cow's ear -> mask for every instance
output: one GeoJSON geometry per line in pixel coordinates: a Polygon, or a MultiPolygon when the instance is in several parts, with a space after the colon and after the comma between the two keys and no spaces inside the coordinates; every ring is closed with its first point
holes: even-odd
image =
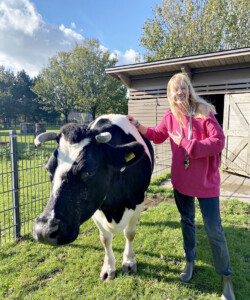
{"type": "Polygon", "coordinates": [[[145,153],[144,146],[141,144],[137,142],[134,142],[120,146],[112,146],[108,144],[104,144],[105,152],[104,150],[105,155],[105,159],[108,164],[116,168],[123,169],[121,168],[127,167],[132,165],[142,158],[145,153]]]}

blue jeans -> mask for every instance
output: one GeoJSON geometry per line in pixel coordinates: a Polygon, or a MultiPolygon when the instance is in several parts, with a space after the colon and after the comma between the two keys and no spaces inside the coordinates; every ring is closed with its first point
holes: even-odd
{"type": "MultiPolygon", "coordinates": [[[[202,214],[205,230],[211,247],[214,265],[216,273],[221,276],[224,275],[228,276],[233,273],[232,269],[230,267],[230,259],[226,240],[221,223],[220,211],[219,206],[219,197],[212,198],[198,198],[199,203],[202,214]]],[[[176,190],[174,190],[175,200],[176,204],[181,215],[181,224],[184,243],[184,248],[186,256],[186,260],[190,262],[194,261],[196,257],[196,241],[195,214],[195,210],[194,197],[187,196],[180,193],[176,190]]]]}

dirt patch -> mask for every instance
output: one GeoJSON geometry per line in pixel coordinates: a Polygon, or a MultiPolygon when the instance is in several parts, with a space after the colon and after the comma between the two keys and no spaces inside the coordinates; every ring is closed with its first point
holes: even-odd
{"type": "Polygon", "coordinates": [[[229,183],[227,184],[223,184],[223,191],[225,191],[229,193],[231,192],[232,193],[236,193],[240,192],[240,194],[245,195],[249,195],[249,186],[246,186],[242,184],[240,185],[236,183],[229,183]]]}
{"type": "Polygon", "coordinates": [[[146,208],[147,207],[156,207],[162,202],[167,202],[171,204],[175,205],[175,200],[172,198],[168,198],[160,196],[155,195],[155,196],[151,198],[147,197],[144,202],[146,208]]]}

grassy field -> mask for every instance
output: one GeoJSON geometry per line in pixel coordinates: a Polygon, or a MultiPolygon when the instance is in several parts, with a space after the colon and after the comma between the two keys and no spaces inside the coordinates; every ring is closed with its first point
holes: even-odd
{"type": "MultiPolygon", "coordinates": [[[[119,234],[114,238],[113,247],[117,262],[117,278],[110,282],[103,282],[98,279],[104,256],[104,251],[100,242],[98,230],[91,219],[82,225],[80,233],[76,241],[69,245],[58,247],[52,247],[35,243],[31,236],[26,236],[18,242],[6,244],[0,248],[0,299],[179,299],[196,299],[203,300],[220,299],[221,289],[220,279],[213,270],[211,253],[202,224],[202,219],[199,209],[197,209],[197,244],[198,256],[193,280],[189,285],[179,282],[179,274],[184,264],[179,214],[175,206],[164,200],[159,206],[146,209],[141,216],[140,222],[138,226],[134,245],[138,267],[138,273],[130,275],[123,275],[121,269],[123,251],[125,242],[123,234],[119,234]]],[[[221,206],[223,223],[231,256],[232,266],[235,272],[233,279],[237,300],[244,300],[248,299],[250,287],[249,239],[249,206],[236,200],[222,202],[221,206]]]]}
{"type": "MultiPolygon", "coordinates": [[[[8,231],[1,231],[3,243],[0,247],[0,299],[167,299],[171,300],[188,299],[220,299],[221,289],[220,279],[213,270],[211,252],[202,224],[202,218],[198,208],[196,213],[197,227],[197,243],[198,257],[194,277],[190,285],[179,282],[179,274],[185,263],[183,252],[179,213],[171,201],[163,201],[158,207],[146,207],[138,226],[134,245],[138,267],[138,273],[130,275],[123,275],[121,270],[122,258],[125,242],[123,233],[114,238],[113,247],[117,262],[117,278],[111,282],[101,282],[98,277],[103,263],[104,251],[99,239],[99,232],[91,219],[82,225],[78,239],[70,245],[62,246],[57,248],[39,244],[34,241],[31,235],[33,220],[43,209],[49,193],[50,185],[42,166],[47,160],[53,150],[54,146],[37,151],[33,145],[33,136],[26,140],[18,138],[20,179],[19,185],[20,191],[22,230],[23,238],[16,242],[6,243],[8,231]]],[[[235,272],[233,279],[237,300],[247,300],[250,288],[249,238],[249,205],[235,200],[221,203],[222,218],[231,256],[232,266],[235,272]]],[[[11,225],[13,221],[10,176],[10,162],[8,158],[9,146],[5,145],[1,150],[0,173],[1,177],[0,192],[0,212],[7,211],[0,214],[0,227],[11,225]]],[[[162,182],[171,176],[168,172],[152,180],[148,192],[148,197],[168,198],[173,196],[173,190],[161,186],[162,182]]]]}
{"type": "MultiPolygon", "coordinates": [[[[18,156],[19,192],[20,212],[22,227],[21,233],[24,234],[32,231],[32,226],[33,220],[38,214],[42,212],[47,201],[50,189],[50,182],[43,167],[56,147],[55,143],[49,143],[41,149],[36,149],[33,142],[34,136],[31,135],[27,136],[17,136],[18,156]]],[[[13,218],[12,189],[10,151],[10,145],[8,143],[0,146],[0,227],[0,244],[10,240],[14,237],[12,235],[13,218]]],[[[9,137],[2,136],[2,141],[9,142],[9,137]]]]}

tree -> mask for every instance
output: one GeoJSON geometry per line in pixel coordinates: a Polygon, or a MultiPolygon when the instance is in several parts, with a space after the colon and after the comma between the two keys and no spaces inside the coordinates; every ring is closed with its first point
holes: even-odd
{"type": "Polygon", "coordinates": [[[7,70],[2,66],[0,66],[0,117],[4,123],[6,129],[7,124],[14,116],[16,112],[17,104],[13,96],[13,92],[15,87],[15,77],[14,73],[7,70]]]}
{"type": "Polygon", "coordinates": [[[35,101],[37,97],[35,93],[31,91],[31,89],[34,84],[34,82],[24,70],[23,70],[19,72],[18,72],[15,79],[15,87],[13,91],[13,96],[18,104],[17,109],[17,113],[15,117],[15,121],[19,116],[19,120],[21,118],[25,121],[31,122],[35,122],[38,120],[40,113],[39,109],[41,105],[40,105],[36,102],[35,101]]]}
{"type": "Polygon", "coordinates": [[[149,61],[198,54],[249,46],[249,27],[248,4],[248,0],[162,0],[162,6],[156,5],[153,11],[155,18],[149,18],[144,24],[140,44],[148,50],[144,55],[144,60],[149,61]]]}
{"type": "Polygon", "coordinates": [[[94,120],[98,114],[99,115],[106,113],[116,113],[127,114],[127,109],[126,88],[117,81],[112,78],[105,73],[105,69],[112,67],[116,64],[117,60],[110,57],[110,52],[102,49],[96,39],[94,39],[87,41],[83,41],[83,45],[81,46],[76,45],[75,49],[72,52],[72,68],[70,72],[72,74],[71,78],[75,78],[72,81],[72,88],[76,93],[76,102],[78,110],[84,110],[90,112],[94,120]]]}
{"type": "Polygon", "coordinates": [[[51,113],[54,110],[64,115],[66,121],[68,121],[68,116],[70,112],[74,109],[74,98],[72,97],[73,93],[71,90],[71,86],[68,84],[70,80],[68,70],[70,62],[70,52],[60,52],[49,60],[49,66],[41,71],[36,80],[35,86],[32,89],[39,97],[41,104],[43,104],[44,109],[51,113]]]}
{"type": "Polygon", "coordinates": [[[33,122],[36,122],[41,119],[48,120],[53,114],[53,119],[58,116],[52,106],[50,114],[43,109],[43,105],[37,101],[37,95],[31,91],[32,86],[34,85],[35,79],[31,79],[27,73],[23,70],[17,73],[16,75],[12,72],[6,69],[2,66],[0,66],[0,122],[4,122],[5,126],[12,121],[14,121],[16,125],[17,121],[33,122]]]}
{"type": "Polygon", "coordinates": [[[68,119],[68,115],[71,111],[90,112],[94,120],[97,115],[109,112],[115,112],[126,113],[126,88],[105,73],[105,68],[114,66],[117,60],[110,57],[109,51],[103,50],[96,39],[83,40],[83,45],[76,44],[74,50],[67,52],[60,52],[55,56],[50,59],[48,67],[43,69],[39,75],[33,90],[40,98],[42,102],[48,106],[47,109],[52,106],[59,112],[65,116],[66,122],[68,119]]]}

